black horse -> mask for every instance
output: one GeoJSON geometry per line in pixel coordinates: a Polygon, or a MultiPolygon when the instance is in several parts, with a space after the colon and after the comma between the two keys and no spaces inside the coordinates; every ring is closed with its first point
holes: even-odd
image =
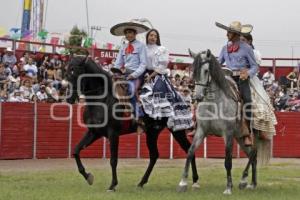
{"type": "MultiPolygon", "coordinates": [[[[74,103],[78,97],[78,91],[85,95],[86,103],[83,115],[83,119],[88,128],[88,130],[80,142],[75,146],[74,155],[79,171],[90,185],[92,184],[94,178],[91,173],[87,173],[80,159],[80,151],[92,144],[96,140],[102,137],[107,137],[110,142],[110,147],[111,155],[110,162],[112,170],[112,182],[108,189],[110,191],[114,191],[118,183],[116,167],[117,168],[119,136],[121,135],[135,132],[137,126],[134,120],[130,120],[130,124],[126,130],[124,130],[122,116],[124,116],[124,112],[116,112],[116,110],[124,110],[124,106],[114,94],[113,90],[114,86],[111,75],[99,67],[97,65],[92,59],[84,56],[79,56],[71,58],[67,72],[67,78],[70,84],[70,95],[67,100],[68,103],[74,103]]],[[[146,138],[146,141],[149,152],[150,160],[148,167],[143,177],[137,187],[143,187],[147,182],[159,155],[157,144],[158,137],[161,131],[166,127],[167,119],[155,120],[148,117],[144,117],[146,138]]],[[[183,150],[187,153],[191,144],[187,138],[184,131],[171,132],[175,139],[179,144],[183,150]]],[[[198,177],[195,160],[195,156],[191,160],[194,187],[198,187],[198,177]]]]}

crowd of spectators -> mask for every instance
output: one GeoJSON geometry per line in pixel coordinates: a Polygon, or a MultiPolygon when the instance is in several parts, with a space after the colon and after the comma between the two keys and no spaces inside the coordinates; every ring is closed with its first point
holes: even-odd
{"type": "Polygon", "coordinates": [[[267,92],[276,111],[300,111],[300,81],[299,68],[295,67],[287,76],[283,76],[278,79],[280,80],[275,80],[275,79],[273,72],[271,67],[262,77],[262,82],[267,92]]]}
{"type": "MultiPolygon", "coordinates": [[[[62,83],[68,66],[67,64],[68,58],[57,54],[50,55],[46,54],[37,54],[25,52],[22,57],[18,58],[15,56],[13,51],[9,47],[2,53],[0,53],[0,102],[46,102],[50,103],[57,102],[61,102],[65,101],[66,86],[62,83]]],[[[300,92],[299,87],[300,83],[299,68],[296,68],[286,76],[282,77],[278,80],[275,80],[275,77],[271,68],[260,77],[263,85],[269,95],[276,111],[300,111],[300,92]]],[[[180,69],[175,64],[168,74],[174,87],[180,92],[187,103],[192,103],[193,85],[192,74],[192,70],[190,66],[184,69],[180,69]]],[[[95,62],[105,70],[109,72],[114,65],[114,60],[110,63],[101,63],[99,58],[95,57],[95,62]]],[[[79,99],[84,99],[84,96],[79,99]]]]}
{"type": "Polygon", "coordinates": [[[54,54],[51,58],[46,54],[37,55],[37,54],[25,52],[21,58],[17,58],[9,47],[3,54],[0,54],[0,102],[47,102],[51,103],[64,101],[63,97],[66,89],[62,84],[62,82],[66,69],[66,60],[58,54],[54,54]]]}

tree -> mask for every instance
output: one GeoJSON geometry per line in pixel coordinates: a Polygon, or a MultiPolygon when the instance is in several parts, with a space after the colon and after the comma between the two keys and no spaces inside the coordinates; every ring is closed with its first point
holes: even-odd
{"type": "MultiPolygon", "coordinates": [[[[82,43],[82,42],[87,36],[87,35],[86,31],[82,30],[79,29],[77,25],[75,25],[70,32],[70,37],[66,40],[68,41],[64,41],[65,46],[66,45],[78,47],[81,47],[82,43]]],[[[71,54],[87,54],[87,51],[83,49],[77,48],[70,48],[68,49],[71,54]]]]}

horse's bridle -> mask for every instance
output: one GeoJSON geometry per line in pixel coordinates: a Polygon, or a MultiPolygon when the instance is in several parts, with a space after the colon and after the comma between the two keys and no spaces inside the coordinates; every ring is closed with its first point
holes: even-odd
{"type": "MultiPolygon", "coordinates": [[[[205,87],[204,93],[206,93],[203,95],[206,95],[207,91],[207,88],[209,88],[211,83],[212,78],[211,77],[210,73],[209,72],[207,82],[204,84],[199,82],[195,82],[195,85],[197,85],[205,87]]],[[[211,62],[208,60],[205,61],[200,63],[200,66],[204,66],[202,65],[206,64],[211,62]]]]}

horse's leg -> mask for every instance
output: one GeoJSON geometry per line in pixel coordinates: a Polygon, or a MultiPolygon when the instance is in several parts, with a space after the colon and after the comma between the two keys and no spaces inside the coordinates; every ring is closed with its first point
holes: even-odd
{"type": "Polygon", "coordinates": [[[177,191],[180,192],[185,192],[187,189],[188,184],[187,181],[188,176],[189,166],[194,157],[194,154],[196,150],[202,142],[204,138],[204,134],[202,129],[201,128],[197,128],[196,132],[194,136],[193,141],[188,151],[187,157],[184,169],[181,180],[177,188],[177,191]]]}
{"type": "Polygon", "coordinates": [[[85,169],[81,161],[80,156],[80,151],[84,149],[94,142],[96,140],[102,136],[100,136],[95,134],[90,131],[87,131],[83,138],[81,140],[76,146],[74,150],[74,151],[73,155],[76,161],[77,165],[79,171],[87,181],[89,185],[92,185],[93,183],[94,176],[90,173],[86,173],[85,169]]]}
{"type": "Polygon", "coordinates": [[[249,189],[255,189],[257,185],[257,146],[258,134],[259,134],[257,130],[255,130],[254,133],[254,143],[251,151],[252,155],[251,158],[252,174],[252,179],[251,184],[246,187],[249,189]]]}
{"type": "Polygon", "coordinates": [[[112,171],[112,181],[110,186],[109,187],[107,191],[115,191],[115,189],[118,183],[117,175],[117,171],[118,155],[119,138],[119,134],[118,134],[111,129],[109,129],[108,132],[108,136],[110,143],[110,152],[111,154],[110,163],[112,171]]]}
{"type": "Polygon", "coordinates": [[[251,151],[253,151],[253,154],[251,162],[252,168],[252,180],[251,184],[246,187],[249,189],[255,189],[257,185],[257,149],[255,148],[251,151]]]}
{"type": "MultiPolygon", "coordinates": [[[[188,151],[191,145],[190,141],[188,140],[184,131],[178,131],[176,132],[172,132],[173,135],[175,139],[183,150],[186,152],[184,153],[188,153],[188,151]]],[[[193,183],[192,187],[195,188],[199,188],[198,180],[199,178],[197,171],[196,163],[195,159],[195,155],[193,155],[193,157],[191,161],[191,164],[193,176],[193,183]]]]}
{"type": "Polygon", "coordinates": [[[227,185],[226,189],[223,194],[232,194],[232,187],[233,187],[231,171],[232,167],[232,157],[233,139],[233,134],[228,134],[226,137],[226,147],[225,153],[226,151],[225,160],[225,166],[227,174],[227,185]]]}
{"type": "Polygon", "coordinates": [[[147,129],[146,134],[146,141],[149,153],[149,156],[150,160],[146,171],[143,177],[138,185],[138,187],[142,187],[141,188],[147,183],[151,173],[157,160],[159,157],[159,153],[157,145],[157,142],[159,134],[161,131],[161,129],[160,129],[150,128],[152,129],[147,129]]]}
{"type": "Polygon", "coordinates": [[[257,150],[255,145],[255,143],[253,147],[245,147],[243,139],[239,138],[237,140],[240,146],[247,155],[248,159],[247,165],[246,166],[243,172],[242,177],[239,184],[239,189],[245,189],[246,187],[251,188],[255,188],[257,184],[256,183],[256,174],[257,156],[257,150]],[[248,172],[251,164],[252,168],[252,183],[255,183],[252,185],[256,185],[253,187],[251,186],[252,184],[248,186],[247,178],[249,173],[248,172]]]}

